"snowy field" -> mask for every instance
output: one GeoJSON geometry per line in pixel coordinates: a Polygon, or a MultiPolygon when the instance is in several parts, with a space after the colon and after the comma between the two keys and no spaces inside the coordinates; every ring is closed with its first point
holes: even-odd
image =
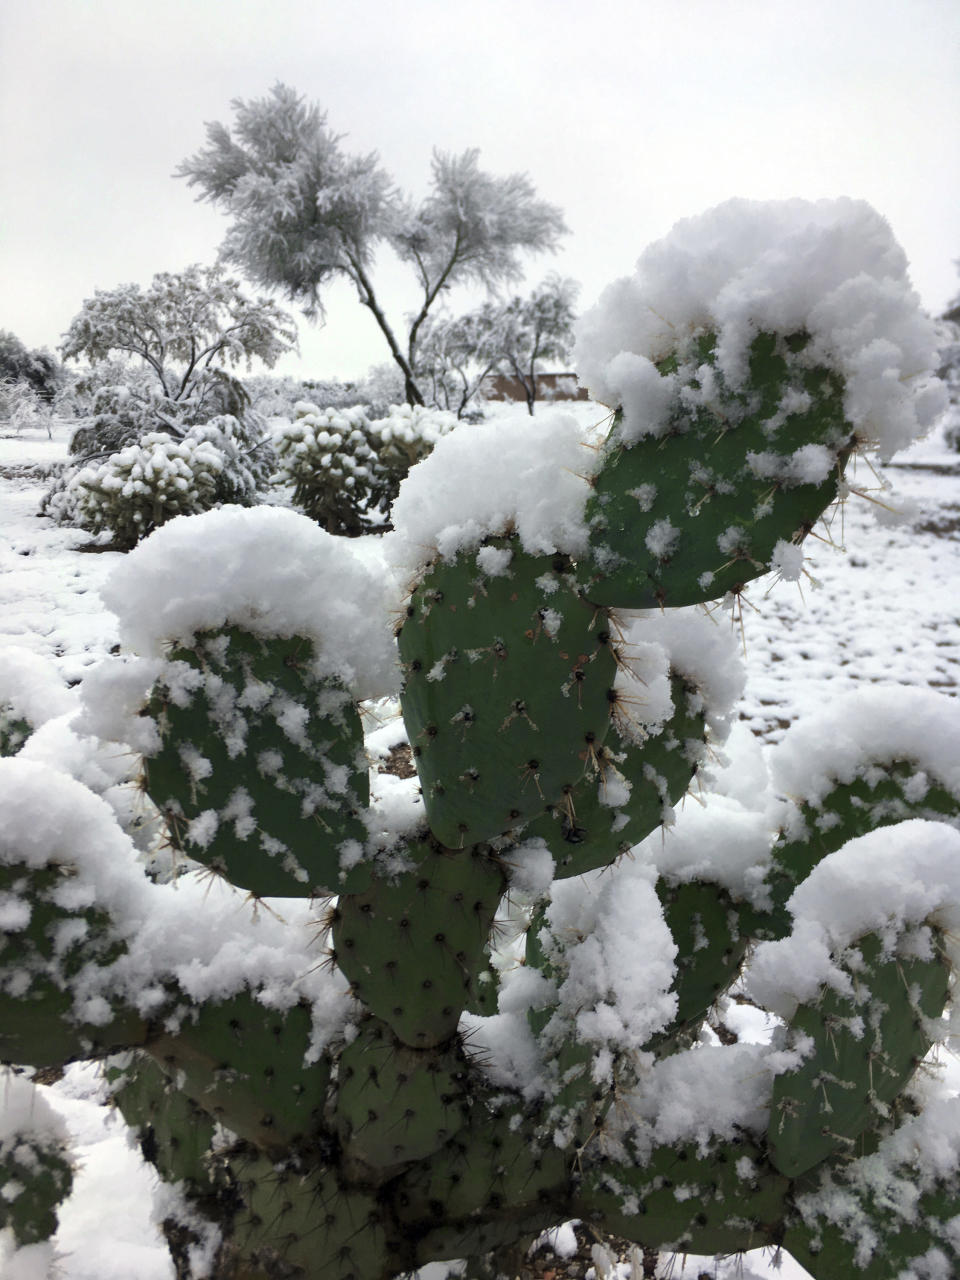
{"type": "MultiPolygon", "coordinates": [[[[807,543],[807,573],[801,583],[754,584],[736,616],[718,610],[717,625],[741,631],[749,677],[739,716],[761,742],[776,742],[791,722],[862,682],[936,688],[956,696],[960,685],[960,459],[934,438],[901,456],[880,478],[862,464],[850,484],[867,496],[852,496],[807,543]]],[[[55,526],[35,513],[48,476],[66,457],[66,428],[47,438],[45,433],[0,437],[0,646],[19,645],[51,658],[70,684],[118,644],[116,620],[101,604],[97,590],[123,555],[93,547],[87,534],[55,526]]],[[[128,1141],[121,1121],[95,1104],[99,1084],[95,1068],[74,1066],[60,1083],[44,1091],[71,1128],[80,1165],[73,1195],[62,1211],[58,1243],[64,1280],[172,1280],[173,1269],[154,1223],[159,1208],[156,1182],[128,1141]]],[[[677,1260],[668,1274],[678,1278],[701,1274],[802,1280],[807,1274],[789,1260],[753,1255],[734,1263],[677,1260]]],[[[593,405],[576,405],[577,414],[603,414],[593,405]]],[[[432,1279],[445,1271],[435,1265],[421,1274],[432,1279]]]]}

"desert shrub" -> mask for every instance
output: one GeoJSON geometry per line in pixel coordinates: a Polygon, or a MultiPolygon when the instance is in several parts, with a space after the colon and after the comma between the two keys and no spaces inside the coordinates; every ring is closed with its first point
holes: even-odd
{"type": "Polygon", "coordinates": [[[197,514],[225,503],[248,505],[255,503],[259,481],[247,463],[236,419],[225,416],[191,428],[179,440],[167,432],[151,432],[102,460],[77,468],[59,489],[59,501],[69,510],[75,523],[95,533],[109,530],[117,547],[131,548],[145,535],[177,515],[197,514]]]}
{"type": "Polygon", "coordinates": [[[25,380],[6,379],[0,379],[0,422],[5,422],[16,434],[25,429],[41,428],[47,430],[48,436],[52,434],[52,422],[50,405],[30,383],[25,380]]]}
{"type": "Polygon", "coordinates": [[[302,402],[295,406],[296,419],[277,436],[275,444],[278,461],[275,482],[292,486],[293,503],[329,532],[353,537],[385,527],[400,484],[412,465],[429,455],[438,439],[458,423],[454,414],[405,405],[392,405],[385,417],[372,421],[363,407],[319,409],[314,403],[302,402]]]}

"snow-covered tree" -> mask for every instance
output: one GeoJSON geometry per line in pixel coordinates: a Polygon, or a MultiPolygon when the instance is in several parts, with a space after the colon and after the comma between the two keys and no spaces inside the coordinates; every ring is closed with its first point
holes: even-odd
{"type": "Polygon", "coordinates": [[[342,150],[341,137],[328,130],[325,114],[285,85],[277,84],[266,98],[234,101],[234,132],[218,122],[207,126],[208,145],[181,164],[178,173],[232,219],[221,252],[262,286],[280,289],[314,315],[322,313],[322,292],[335,278],[348,278],[377,323],[403,376],[409,404],[424,403],[416,376],[420,332],[436,302],[454,285],[470,283],[492,289],[521,277],[519,253],[553,250],[565,228],[560,210],[537,197],[529,177],[520,173],[497,178],[481,171],[477,149],[458,154],[433,153],[430,194],[418,202],[400,193],[374,154],[353,157],[342,150]],[[372,276],[375,254],[381,245],[388,245],[414,271],[421,299],[404,336],[395,329],[379,300],[372,276]]]}
{"type": "Polygon", "coordinates": [[[44,500],[42,511],[55,519],[97,531],[111,528],[121,545],[128,546],[178,512],[195,512],[224,501],[253,502],[258,485],[266,481],[275,463],[262,416],[251,409],[249,395],[234,370],[258,360],[270,367],[296,343],[296,330],[290,317],[268,298],[250,299],[222,268],[193,265],[178,273],[158,273],[146,289],[132,283],[96,293],[73,319],[61,345],[64,358],[91,362],[78,384],[78,397],[88,403],[91,415],[76,427],[69,446],[76,467],[57,478],[44,500]]]}
{"type": "Polygon", "coordinates": [[[552,274],[527,296],[515,296],[504,302],[489,301],[473,311],[457,317],[431,316],[423,330],[418,357],[418,376],[429,385],[435,402],[462,415],[472,399],[481,393],[487,377],[498,371],[517,379],[524,391],[529,413],[533,415],[543,361],[567,363],[572,347],[577,283],[552,274]]]}
{"type": "Polygon", "coordinates": [[[34,394],[47,403],[52,401],[62,381],[63,372],[59,363],[51,353],[42,349],[30,350],[12,331],[0,330],[0,381],[26,384],[34,394]]]}
{"type": "Polygon", "coordinates": [[[496,303],[488,302],[477,310],[455,317],[441,314],[429,317],[423,328],[418,358],[418,379],[427,389],[432,402],[461,416],[481,392],[487,377],[496,369],[499,357],[496,343],[491,341],[495,326],[496,303]]]}
{"type": "Polygon", "coordinates": [[[157,273],[147,289],[129,283],[110,290],[97,290],[71,322],[60,348],[65,359],[85,358],[94,365],[118,354],[132,359],[152,376],[151,423],[181,435],[182,429],[220,413],[235,412],[243,404],[243,391],[228,371],[243,364],[248,370],[256,358],[271,368],[280,356],[294,347],[297,333],[290,317],[268,298],[247,299],[237,281],[225,275],[222,268],[193,265],[178,273],[157,273]]]}

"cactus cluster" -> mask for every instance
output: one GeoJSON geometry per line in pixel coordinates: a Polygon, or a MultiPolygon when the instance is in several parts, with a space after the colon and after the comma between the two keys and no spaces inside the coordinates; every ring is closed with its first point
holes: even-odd
{"type": "MultiPolygon", "coordinates": [[[[960,1262],[960,1107],[931,1093],[921,1065],[946,1028],[960,918],[960,719],[947,697],[918,698],[910,730],[893,731],[890,699],[864,697],[775,749],[782,795],[751,810],[708,789],[724,726],[723,668],[736,662],[697,611],[772,569],[790,575],[804,537],[843,489],[848,460],[866,443],[864,370],[782,306],[774,318],[761,288],[754,323],[738,332],[727,306],[632,355],[623,342],[600,381],[618,410],[604,439],[582,440],[561,417],[512,442],[494,428],[460,428],[413,472],[394,509],[395,534],[351,548],[292,513],[225,511],[171,524],[130,557],[109,589],[140,659],[118,661],[90,687],[85,723],[132,745],[142,756],[141,784],[164,817],[172,864],[148,876],[109,806],[48,766],[16,756],[2,767],[0,1057],[27,1066],[105,1056],[114,1099],[159,1173],[181,1191],[180,1273],[265,1280],[387,1280],[438,1259],[465,1258],[468,1278],[498,1273],[498,1257],[570,1217],[655,1249],[724,1254],[765,1245],[788,1248],[821,1280],[951,1274],[960,1262]],[[394,670],[415,777],[369,773],[363,735],[372,753],[394,670]],[[772,1041],[723,1045],[710,1030],[720,1000],[735,982],[773,1018],[772,1041]],[[393,605],[397,666],[378,583],[392,568],[405,582],[393,605]],[[434,488],[433,541],[423,545],[421,495],[434,488]],[[679,806],[692,786],[707,794],[705,818],[679,806]]],[[[43,1238],[66,1179],[39,1162],[32,1233],[4,1207],[19,1240],[43,1238]]]]}
{"type": "Polygon", "coordinates": [[[363,406],[320,409],[306,400],[296,403],[294,421],[280,431],[276,440],[278,466],[273,481],[290,487],[295,505],[331,533],[352,537],[384,528],[400,484],[410,468],[429,454],[437,440],[457,425],[456,415],[443,410],[393,404],[384,418],[371,418],[363,406]]]}

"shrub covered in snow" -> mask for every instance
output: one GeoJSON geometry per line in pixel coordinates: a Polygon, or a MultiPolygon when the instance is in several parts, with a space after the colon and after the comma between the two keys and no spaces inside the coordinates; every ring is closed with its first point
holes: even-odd
{"type": "Polygon", "coordinates": [[[329,532],[352,537],[384,527],[401,482],[411,467],[428,455],[438,439],[457,425],[454,414],[405,405],[392,405],[384,418],[371,420],[362,406],[320,409],[308,402],[299,402],[294,422],[279,432],[274,443],[280,464],[274,478],[278,483],[291,485],[294,504],[329,532]]]}
{"type": "MultiPolygon", "coordinates": [[[[848,459],[871,443],[889,455],[933,418],[939,389],[916,370],[936,349],[887,228],[862,204],[727,205],[677,229],[586,319],[580,342],[591,379],[617,412],[603,440],[563,415],[445,432],[402,484],[386,536],[344,540],[286,509],[228,507],[167,525],[124,560],[104,593],[131,651],[87,678],[79,729],[136,750],[183,875],[149,880],[108,803],[27,745],[0,766],[0,1014],[0,1055],[33,1065],[128,1052],[113,1066],[115,1101],[172,1191],[164,1203],[195,1276],[383,1280],[436,1260],[464,1257],[467,1276],[503,1272],[511,1247],[573,1218],[655,1250],[715,1254],[782,1245],[824,1280],[953,1276],[960,1265],[960,1105],[920,1063],[953,1030],[960,947],[960,708],[954,698],[866,688],[786,734],[765,765],[754,750],[713,778],[741,687],[736,643],[701,608],[736,601],[765,572],[799,573],[805,536],[844,488],[848,459]],[[721,1000],[734,983],[767,1011],[768,1035],[753,1043],[718,1035],[721,1000]],[[369,769],[399,748],[414,776],[369,769]],[[398,691],[404,727],[378,723],[398,691]]],[[[317,449],[341,430],[307,412],[317,449]]],[[[382,447],[426,434],[410,418],[382,447]]]]}
{"type": "MultiPolygon", "coordinates": [[[[119,548],[131,548],[151,531],[178,515],[194,515],[226,502],[248,505],[257,501],[258,479],[241,448],[236,420],[225,416],[191,428],[179,439],[164,432],[152,432],[101,461],[83,466],[70,476],[59,499],[70,513],[70,521],[95,533],[108,531],[119,548]]],[[[55,506],[59,498],[54,494],[49,503],[55,506]]]]}

